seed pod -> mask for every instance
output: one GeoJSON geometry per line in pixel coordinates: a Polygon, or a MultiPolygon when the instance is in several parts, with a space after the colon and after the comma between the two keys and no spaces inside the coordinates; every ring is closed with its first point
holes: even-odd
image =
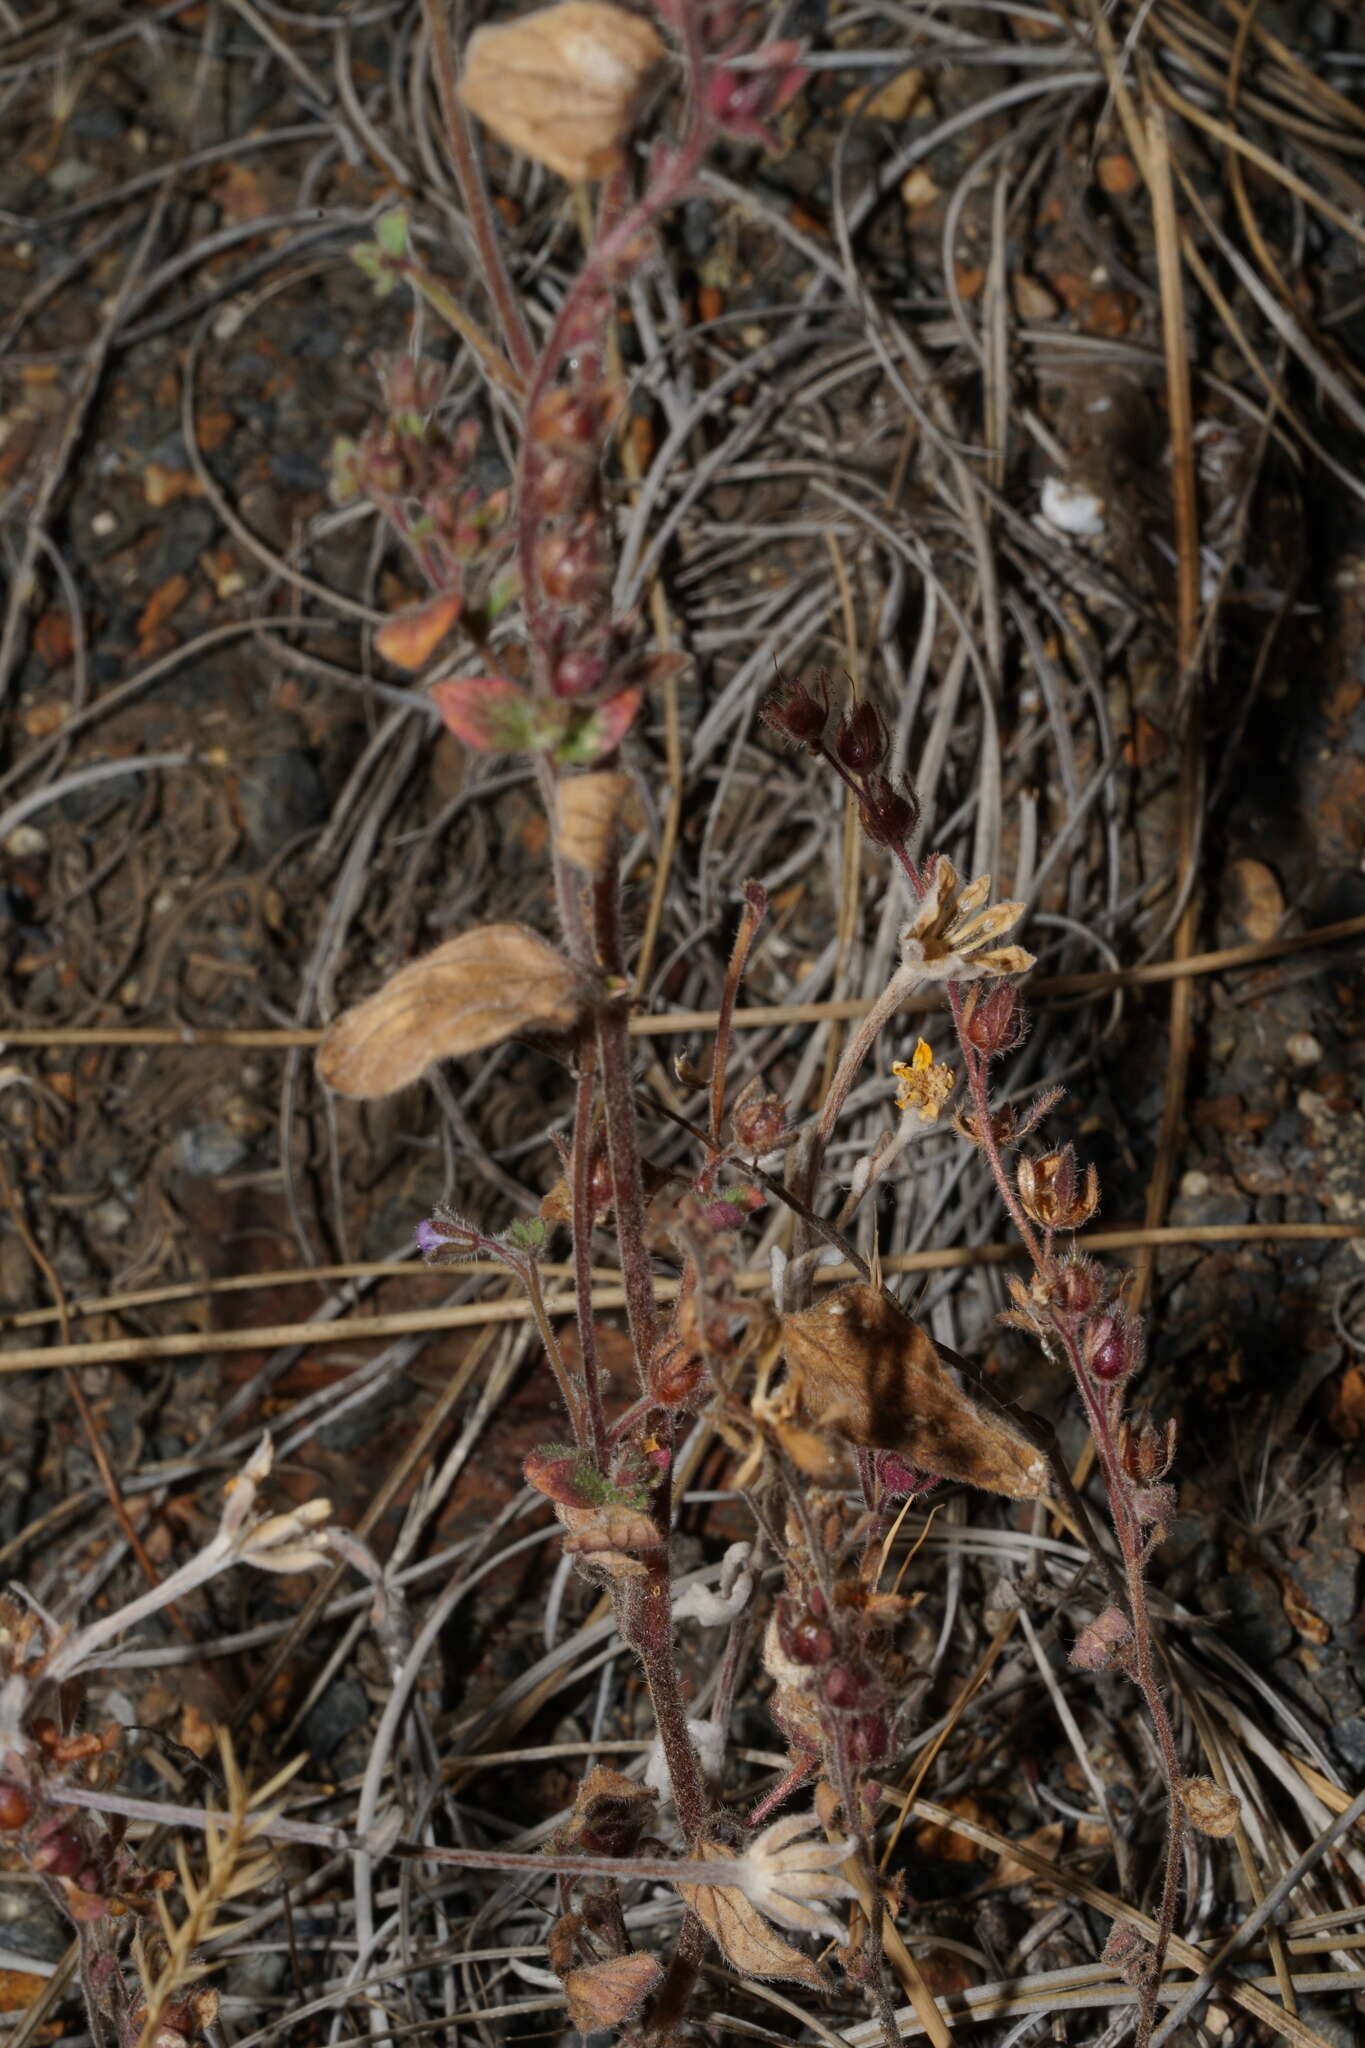
{"type": "Polygon", "coordinates": [[[1076,1230],[1088,1223],[1099,1205],[1099,1179],[1092,1163],[1080,1175],[1073,1146],[1069,1144],[1038,1159],[1021,1158],[1016,1176],[1020,1200],[1028,1216],[1047,1230],[1076,1230]]]}
{"type": "Polygon", "coordinates": [[[650,23],[603,0],[561,0],[556,4],[507,23],[483,26],[470,39],[458,94],[466,107],[502,140],[572,182],[604,176],[616,166],[642,100],[666,50],[650,23]]]}

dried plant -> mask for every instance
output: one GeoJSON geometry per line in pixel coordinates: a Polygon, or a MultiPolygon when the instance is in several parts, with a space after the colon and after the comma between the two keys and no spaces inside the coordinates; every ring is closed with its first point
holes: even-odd
{"type": "MultiPolygon", "coordinates": [[[[237,1564],[297,1573],[329,1557],[326,1501],[257,1517],[269,1442],[231,1483],[219,1530],[201,1551],[138,1601],[69,1633],[13,1603],[0,1612],[0,1826],[77,1927],[96,2048],[185,2048],[215,2021],[202,1951],[228,1905],[263,1883],[274,1837],[349,1849],[357,1860],[357,1980],[369,1965],[371,1869],[388,1855],[555,1876],[560,1897],[547,1952],[574,2027],[615,2030],[623,2048],[670,2048],[683,2039],[709,1947],[742,1976],[826,1993],[839,1970],[891,2047],[900,2037],[888,1951],[898,1899],[875,1854],[889,1774],[905,1756],[926,1692],[912,1601],[884,1576],[900,1516],[948,1483],[1043,1505],[1070,1485],[1027,1426],[899,1301],[845,1232],[927,1129],[966,1147],[1017,1231],[1029,1277],[1010,1279],[1006,1322],[1068,1368],[1094,1446],[1119,1562],[1094,1545],[1111,1596],[1071,1647],[1077,1673],[1116,1673],[1138,1688],[1166,1777],[1166,1856],[1153,1941],[1117,1922],[1104,1957],[1138,1989],[1138,2048],[1149,2043],[1177,1915],[1186,1829],[1224,1838],[1238,1828],[1237,1794],[1181,1765],[1147,1593],[1147,1565],[1174,1519],[1175,1428],[1129,1408],[1145,1338],[1122,1277],[1075,1243],[1101,1201],[1097,1169],[1040,1135],[1060,1091],[1005,1101],[1002,1064],[1025,1039],[1023,906],[920,842],[921,807],[867,694],[836,705],[828,678],[781,678],[762,708],[766,725],[831,776],[904,905],[891,970],[831,1063],[814,1106],[733,1075],[732,1019],[771,910],[761,881],[743,887],[709,1066],[680,1062],[678,1082],[702,1102],[696,1120],[641,1089],[628,1027],[638,1001],[620,857],[634,787],[630,746],[645,707],[687,663],[619,592],[613,473],[626,406],[617,315],[664,215],[687,200],[719,144],[763,145],[803,81],[800,49],[787,39],[753,44],[730,9],[656,0],[657,25],[602,0],[570,0],[476,32],[457,81],[439,0],[427,9],[452,151],[498,330],[486,334],[423,266],[404,210],[385,212],[354,256],[381,298],[408,289],[457,327],[515,428],[512,486],[485,486],[478,422],[442,420],[434,371],[408,356],[384,367],[380,418],[333,449],[333,497],[374,506],[427,590],[376,631],[378,657],[429,682],[434,712],[465,748],[524,761],[544,803],[546,927],[477,924],[399,968],[328,1026],[317,1061],[326,1088],[361,1102],[395,1095],[436,1064],[525,1037],[549,1046],[573,1079],[572,1127],[540,1213],[499,1228],[441,1206],[414,1227],[428,1264],[493,1260],[523,1293],[563,1409],[563,1435],[525,1458],[525,1481],[553,1515],[563,1554],[605,1603],[644,1680],[656,1744],[644,1784],[597,1764],[540,1856],[403,1838],[381,1809],[379,1745],[355,1832],[284,1818],[285,1770],[251,1798],[227,1738],[219,1738],[227,1803],[205,1817],[205,1874],[144,1870],[107,1816],[76,1800],[63,1774],[81,1766],[84,1793],[109,1793],[120,1736],[76,1734],[71,1693],[131,1627],[237,1564]],[[460,109],[559,178],[585,182],[585,254],[536,345],[513,290],[460,109]],[[701,1417],[725,1443],[754,1527],[723,1561],[719,1592],[675,1583],[678,1452],[701,1417]],[[786,1768],[741,1827],[722,1797],[734,1672],[755,1643],[786,1768]],[[880,1040],[912,999],[941,1006],[930,1030],[955,1045],[942,1059],[927,1036],[891,1067],[900,1126],[834,1175],[830,1154],[880,1040]],[[622,1397],[604,1371],[592,1286],[605,1247],[617,1258],[634,1381],[622,1397]],[[716,1706],[699,1719],[677,1643],[682,1625],[726,1630],[716,1706]],[[635,1880],[669,1883],[677,1903],[656,1954],[627,1913],[635,1880]],[[681,125],[633,152],[631,137],[671,71],[684,82],[681,125]],[[562,1234],[574,1281],[574,1343],[559,1328],[542,1270],[562,1234]],[[767,1299],[748,1287],[756,1234],[774,1221],[767,1299]],[[816,1293],[831,1249],[857,1276],[816,1293]],[[657,1164],[664,1119],[692,1148],[657,1164]]],[[[392,1579],[357,1543],[332,1545],[370,1577],[398,1726],[431,1639],[412,1638],[392,1579]]]]}

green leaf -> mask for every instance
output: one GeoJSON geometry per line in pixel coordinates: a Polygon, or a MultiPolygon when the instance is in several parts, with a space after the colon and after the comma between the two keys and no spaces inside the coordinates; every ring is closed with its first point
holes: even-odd
{"type": "Polygon", "coordinates": [[[401,260],[408,255],[409,217],[403,208],[395,208],[380,216],[375,225],[376,242],[383,255],[394,260],[401,260]]]}

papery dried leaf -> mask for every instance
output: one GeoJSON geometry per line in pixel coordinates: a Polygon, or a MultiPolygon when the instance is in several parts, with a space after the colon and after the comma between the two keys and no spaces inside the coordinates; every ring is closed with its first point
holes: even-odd
{"type": "Polygon", "coordinates": [[[589,875],[602,872],[614,844],[617,825],[631,787],[629,776],[614,771],[597,771],[562,779],[556,790],[556,851],[589,875]]]}
{"type": "Polygon", "coordinates": [[[459,592],[447,592],[436,597],[425,605],[393,615],[375,633],[375,648],[389,663],[413,673],[423,667],[458,619],[463,607],[463,598],[459,592]]]}
{"type": "MultiPolygon", "coordinates": [[[[680,1884],[676,1887],[687,1905],[694,1910],[726,1958],[743,1974],[762,1978],[771,1977],[798,1982],[818,1991],[828,1989],[828,1977],[818,1964],[783,1940],[739,1887],[705,1884],[680,1884]]],[[[696,1853],[707,1861],[734,1860],[734,1852],[721,1843],[703,1839],[696,1853]]]]}
{"type": "Polygon", "coordinates": [[[1233,1834],[1240,1818],[1240,1801],[1235,1794],[1219,1786],[1212,1778],[1203,1776],[1181,1780],[1177,1787],[1180,1802],[1191,1825],[1208,1836],[1222,1838],[1233,1834]]]}
{"type": "Polygon", "coordinates": [[[663,1548],[659,1532],[649,1516],[640,1510],[616,1506],[583,1508],[556,1501],[556,1514],[566,1530],[564,1549],[597,1574],[615,1580],[643,1576],[648,1568],[643,1559],[663,1548]]]}
{"type": "Polygon", "coordinates": [[[783,1318],[784,1348],[795,1383],[800,1421],[813,1430],[836,1433],[860,1448],[891,1450],[910,1463],[953,1480],[1019,1499],[1045,1498],[1048,1474],[1045,1460],[1031,1444],[953,1384],[928,1334],[869,1284],[857,1283],[838,1289],[818,1305],[783,1318]]]}
{"type": "Polygon", "coordinates": [[[636,117],[640,101],[666,50],[650,23],[603,0],[562,0],[511,22],[480,27],[470,39],[458,94],[466,107],[505,142],[571,181],[600,177],[613,168],[636,117]]]}
{"type": "Polygon", "coordinates": [[[318,1072],[326,1085],[344,1095],[368,1100],[389,1094],[416,1080],[435,1060],[463,1056],[524,1030],[567,1030],[580,1010],[580,983],[575,969],[547,941],[522,926],[503,924],[479,928],[459,936],[399,970],[369,999],[343,1014],[327,1031],[317,1053],[318,1072]]]}
{"type": "Polygon", "coordinates": [[[620,2025],[632,2018],[663,1977],[662,1967],[653,1955],[635,1954],[611,1959],[571,1972],[562,1979],[570,2022],[584,2034],[620,2025]]]}

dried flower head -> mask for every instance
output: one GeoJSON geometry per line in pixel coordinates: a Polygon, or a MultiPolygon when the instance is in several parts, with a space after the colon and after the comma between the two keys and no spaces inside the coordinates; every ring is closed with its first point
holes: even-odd
{"type": "Polygon", "coordinates": [[[994,942],[1015,926],[1025,906],[1018,901],[988,905],[992,878],[985,874],[963,888],[951,862],[940,853],[929,862],[927,887],[914,918],[900,936],[901,961],[922,980],[965,981],[1024,972],[1034,964],[1034,957],[1019,946],[996,947],[994,942]]]}
{"type": "Polygon", "coordinates": [[[922,1038],[917,1042],[911,1063],[895,1062],[891,1070],[899,1084],[896,1106],[900,1111],[913,1111],[923,1123],[935,1123],[955,1084],[955,1072],[947,1066],[935,1062],[931,1046],[922,1038]]]}
{"type": "Polygon", "coordinates": [[[1073,1230],[1081,1228],[1093,1218],[1099,1204],[1099,1182],[1093,1163],[1080,1172],[1073,1146],[1069,1144],[1038,1159],[1021,1158],[1017,1171],[1017,1183],[1021,1204],[1031,1219],[1048,1230],[1073,1230]]]}
{"type": "Polygon", "coordinates": [[[643,98],[665,55],[664,46],[649,22],[603,0],[561,0],[556,4],[505,23],[483,26],[470,38],[459,93],[464,105],[503,141],[571,181],[601,177],[616,167],[643,98]]]}
{"type": "Polygon", "coordinates": [[[736,1875],[741,1888],[767,1918],[796,1931],[821,1933],[832,1939],[842,1939],[843,1931],[828,1909],[833,1902],[853,1896],[853,1888],[839,1872],[854,1848],[850,1840],[807,1840],[819,1825],[815,1812],[797,1812],[770,1824],[749,1845],[736,1875]]]}

